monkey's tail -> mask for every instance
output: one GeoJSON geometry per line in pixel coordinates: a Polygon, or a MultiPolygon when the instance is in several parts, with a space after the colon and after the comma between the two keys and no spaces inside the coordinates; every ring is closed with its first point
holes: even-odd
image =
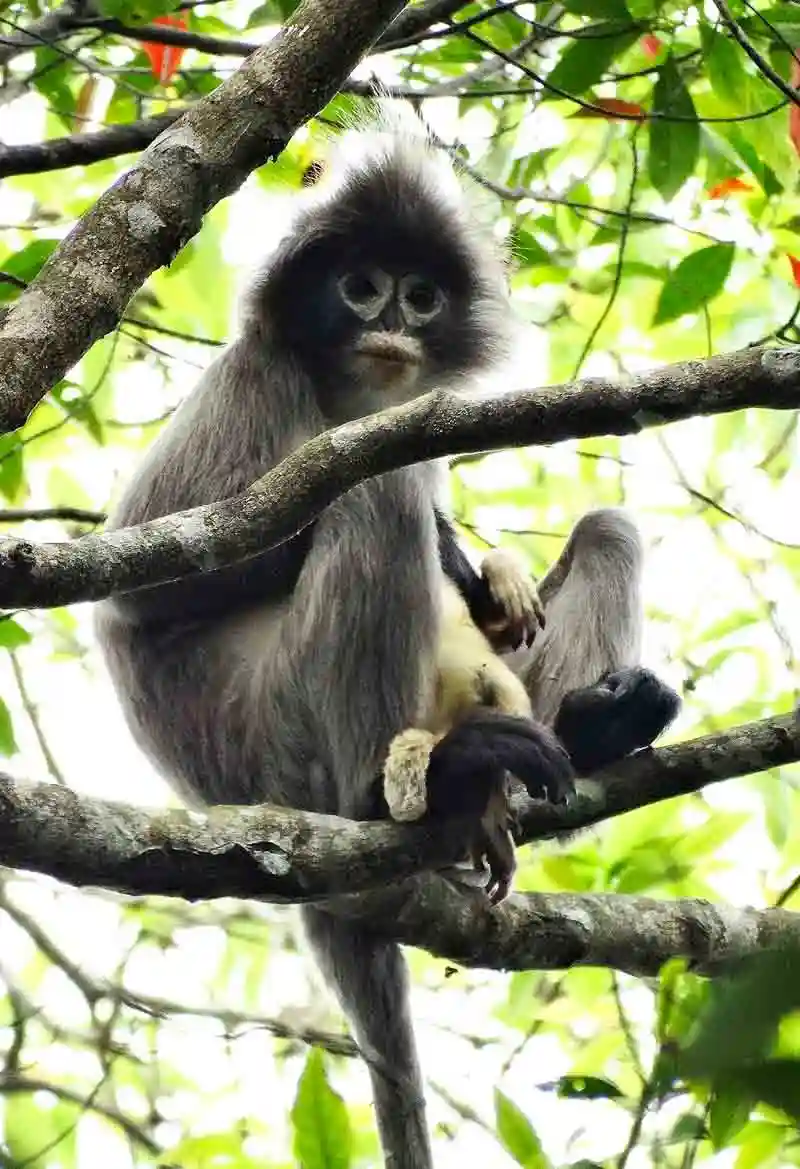
{"type": "Polygon", "coordinates": [[[409,984],[405,961],[397,943],[383,941],[359,924],[308,906],[301,909],[305,930],[324,975],[335,988],[344,1011],[352,1025],[357,1042],[368,1064],[386,1169],[434,1169],[426,1121],[422,1078],[417,1056],[409,1004],[409,984]]]}

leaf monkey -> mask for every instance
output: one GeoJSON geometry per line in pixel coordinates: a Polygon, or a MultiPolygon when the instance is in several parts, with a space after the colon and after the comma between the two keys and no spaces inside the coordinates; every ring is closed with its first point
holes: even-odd
{"type": "MultiPolygon", "coordinates": [[[[487,587],[487,605],[475,620],[466,599],[448,576],[443,578],[442,605],[435,661],[435,681],[419,726],[406,729],[393,739],[384,765],[383,790],[389,814],[395,821],[416,821],[426,814],[451,815],[457,810],[476,821],[469,849],[476,869],[483,870],[487,861],[490,877],[487,891],[494,904],[507,895],[516,866],[509,811],[507,771],[515,772],[537,794],[542,763],[528,739],[526,725],[532,718],[531,701],[524,684],[495,649],[502,645],[532,644],[538,626],[545,626],[544,614],[536,590],[522,563],[499,548],[484,558],[481,575],[487,587]],[[469,718],[474,735],[478,715],[479,736],[467,772],[443,785],[435,783],[434,802],[428,798],[428,776],[437,774],[440,752],[436,749],[456,724],[469,718]],[[485,720],[490,711],[497,713],[495,737],[485,735],[485,720]]],[[[571,768],[566,765],[560,780],[554,775],[549,796],[563,799],[571,790],[571,768]]]]}
{"type": "MultiPolygon", "coordinates": [[[[677,716],[680,698],[650,671],[638,666],[642,617],[639,590],[643,552],[637,528],[622,511],[606,509],[586,514],[575,527],[561,555],[536,590],[516,558],[498,549],[485,558],[479,578],[464,556],[457,572],[465,595],[445,578],[435,684],[421,720],[392,739],[384,769],[384,795],[391,818],[404,822],[461,811],[477,818],[471,853],[476,869],[488,862],[490,880],[487,890],[494,904],[508,893],[516,866],[508,792],[509,771],[535,794],[537,759],[530,742],[514,737],[531,717],[553,727],[577,774],[588,775],[652,743],[677,716]],[[496,739],[486,733],[489,717],[495,717],[496,739]],[[502,652],[518,644],[527,648],[515,653],[502,652]],[[534,641],[537,626],[546,631],[534,641]]],[[[549,793],[555,798],[565,795],[568,785],[549,793]]]]}
{"type": "MultiPolygon", "coordinates": [[[[295,538],[235,565],[122,595],[98,606],[98,637],[128,722],[138,742],[179,793],[196,804],[274,802],[357,819],[385,814],[380,775],[392,738],[422,717],[433,683],[444,574],[456,583],[479,627],[492,617],[487,581],[468,564],[439,505],[440,470],[429,462],[372,478],[343,495],[295,538]]],[[[510,317],[502,264],[465,210],[460,187],[450,166],[419,131],[403,132],[388,119],[340,138],[320,182],[298,194],[295,221],[244,297],[240,333],[213,363],[146,456],[113,515],[112,525],[122,527],[236,495],[313,435],[447,384],[459,386],[506,353],[510,317]]],[[[370,1071],[385,1162],[394,1169],[432,1169],[423,1093],[409,1010],[407,974],[400,948],[368,927],[314,907],[302,908],[306,932],[324,972],[338,992],[370,1071]]],[[[458,797],[473,742],[502,756],[505,728],[481,713],[457,725],[438,745],[439,774],[428,777],[428,803],[437,808],[458,797]]],[[[574,685],[591,685],[613,662],[617,643],[628,645],[625,565],[600,582],[622,606],[590,651],[576,635],[576,651],[585,655],[562,673],[574,685]]],[[[516,739],[526,742],[539,794],[559,794],[573,769],[554,731],[533,721],[514,720],[516,739]]],[[[631,704],[612,702],[596,729],[623,745],[635,738],[640,713],[631,704]]],[[[567,603],[564,616],[581,624],[585,616],[567,603]]]]}

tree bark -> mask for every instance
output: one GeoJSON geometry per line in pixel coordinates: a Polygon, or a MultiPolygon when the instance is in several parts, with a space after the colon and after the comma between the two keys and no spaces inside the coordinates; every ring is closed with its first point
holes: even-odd
{"type": "Polygon", "coordinates": [[[620,381],[598,378],[473,401],[447,391],[426,395],[408,405],[329,430],[300,447],[238,497],[110,533],[87,535],[70,543],[40,543],[11,538],[0,545],[0,607],[50,607],[103,597],[231,564],[282,542],[303,528],[340,495],[371,476],[428,459],[489,449],[547,444],[594,435],[638,433],[642,429],[698,415],[712,415],[750,407],[796,409],[800,404],[800,348],[751,348],[724,356],[667,366],[620,381]]]}
{"type": "Polygon", "coordinates": [[[295,131],[331,99],[362,56],[403,6],[402,0],[304,0],[273,40],[248,57],[236,74],[186,112],[147,149],[134,167],[122,175],[73,229],[0,325],[0,432],[19,427],[47,390],[81,357],[91,343],[112,330],[131,297],[155,269],[170,261],[199,229],[205,212],[237,189],[255,167],[279,154],[295,131]]]}

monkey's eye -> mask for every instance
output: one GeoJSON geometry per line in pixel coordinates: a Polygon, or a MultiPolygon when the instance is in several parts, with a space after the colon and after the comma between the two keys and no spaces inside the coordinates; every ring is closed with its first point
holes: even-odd
{"type": "Polygon", "coordinates": [[[444,302],[444,296],[440,288],[431,279],[415,276],[405,276],[401,282],[401,295],[404,312],[409,324],[425,324],[440,312],[444,302]]]}
{"type": "Polygon", "coordinates": [[[367,272],[353,272],[345,275],[340,282],[340,287],[347,299],[359,303],[367,302],[379,295],[380,291],[372,275],[367,272]]]}
{"type": "Polygon", "coordinates": [[[377,269],[358,269],[342,275],[337,283],[341,297],[352,311],[366,321],[377,317],[391,296],[392,282],[386,274],[377,269]]]}

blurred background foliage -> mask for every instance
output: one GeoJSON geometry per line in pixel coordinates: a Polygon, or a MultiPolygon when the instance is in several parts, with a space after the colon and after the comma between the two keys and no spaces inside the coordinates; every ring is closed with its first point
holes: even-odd
{"type": "MultiPolygon", "coordinates": [[[[116,488],[235,325],[234,294],[254,256],[276,241],[285,204],[323,148],[324,134],[361,104],[364,84],[373,78],[416,102],[473,181],[477,215],[510,246],[521,345],[499,385],[543,385],[595,374],[625,376],[660,363],[703,357],[772,338],[796,342],[800,278],[799,109],[789,98],[799,74],[800,3],[597,0],[462,5],[427,0],[416,33],[386,37],[349,88],[207,221],[169,269],[157,272],[130,305],[125,320],[55,387],[21,431],[0,438],[0,523],[34,539],[70,539],[99,526],[116,488]]],[[[299,946],[291,913],[227,900],[193,907],[161,899],[123,900],[5,871],[0,881],[0,1166],[356,1169],[378,1162],[365,1074],[299,946]]],[[[737,1166],[800,1165],[800,979],[793,955],[773,958],[712,987],[675,962],[650,982],[596,969],[556,973],[466,973],[411,951],[415,1002],[439,1166],[737,1166]]],[[[472,551],[500,542],[521,548],[538,575],[557,554],[573,520],[594,505],[631,507],[648,541],[646,659],[685,694],[685,710],[670,737],[685,738],[790,709],[797,685],[800,464],[795,413],[754,411],[678,424],[623,440],[602,438],[454,461],[453,508],[472,551]]],[[[12,302],[81,214],[131,161],[110,135],[132,124],[147,138],[151,118],[175,112],[213,89],[295,9],[294,1],[83,0],[47,10],[36,0],[0,0],[0,306],[12,302]],[[98,161],[55,170],[58,139],[68,161],[98,161]]],[[[799,908],[798,768],[792,766],[625,816],[563,849],[523,850],[522,889],[642,893],[799,908]]],[[[170,798],[125,731],[94,651],[87,605],[63,611],[9,615],[0,625],[0,751],[10,772],[151,805],[170,798]]]]}

